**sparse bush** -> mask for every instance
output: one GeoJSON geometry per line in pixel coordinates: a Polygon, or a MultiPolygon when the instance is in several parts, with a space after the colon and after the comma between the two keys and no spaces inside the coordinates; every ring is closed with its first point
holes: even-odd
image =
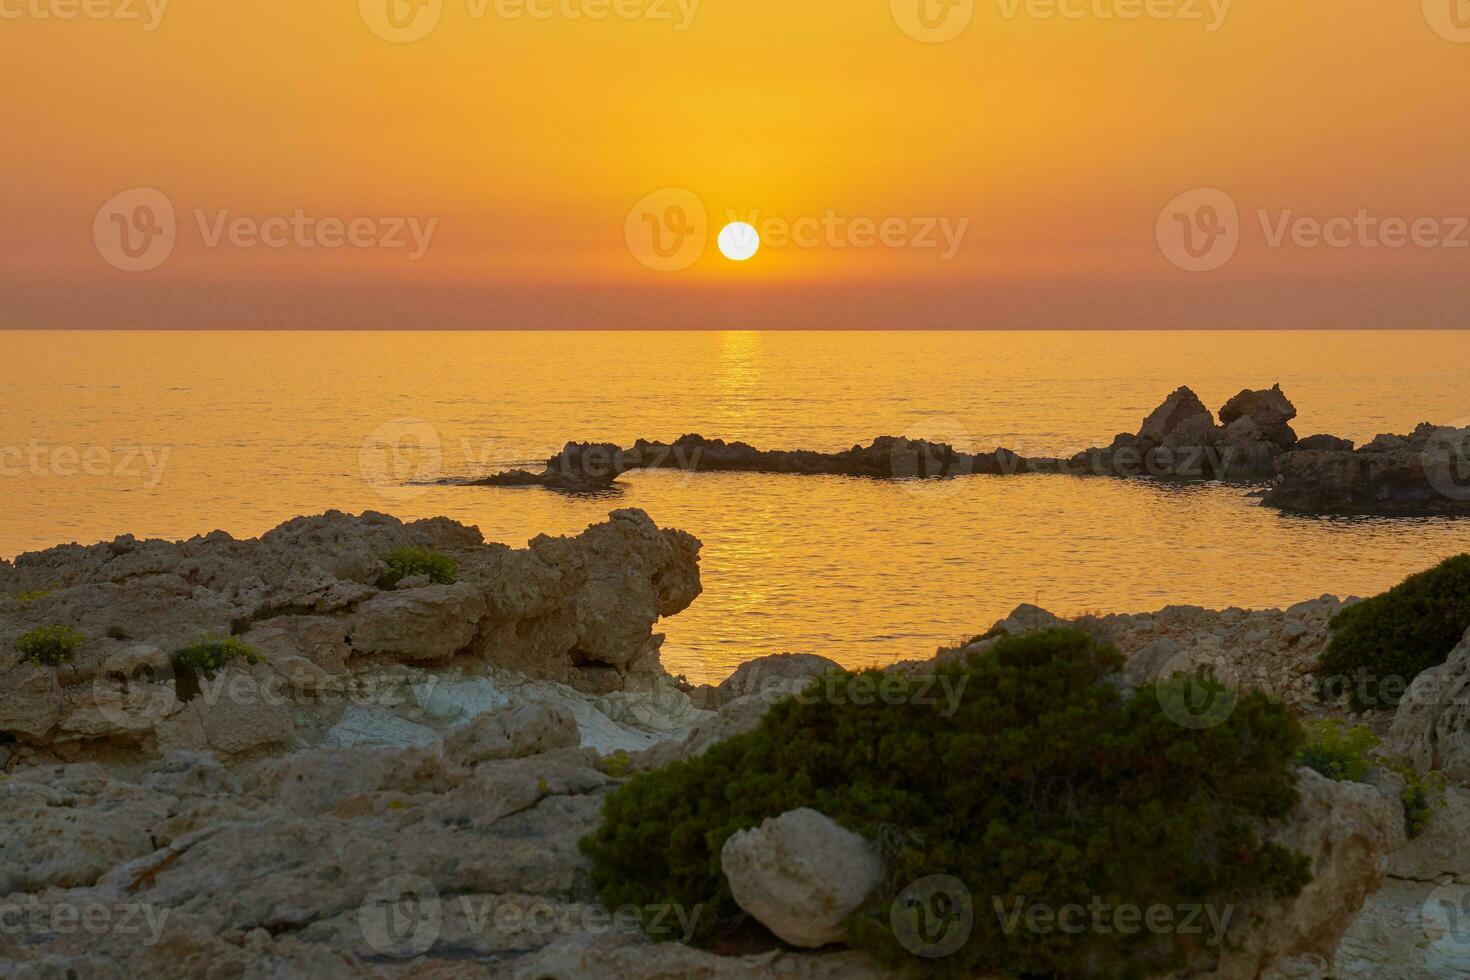
{"type": "Polygon", "coordinates": [[[1312,768],[1323,775],[1338,781],[1363,781],[1371,769],[1380,766],[1398,774],[1406,781],[1400,797],[1405,813],[1405,828],[1409,837],[1416,837],[1426,829],[1435,810],[1444,806],[1445,777],[1436,771],[1422,776],[1410,764],[1397,758],[1372,756],[1381,742],[1368,726],[1347,727],[1335,718],[1307,723],[1307,741],[1298,756],[1298,764],[1312,768]]]}
{"type": "Polygon", "coordinates": [[[1396,707],[1403,689],[1423,671],[1443,663],[1470,627],[1470,553],[1452,558],[1429,570],[1412,576],[1388,591],[1342,610],[1329,624],[1331,638],[1315,670],[1328,696],[1339,683],[1350,691],[1350,706],[1358,712],[1396,707]],[[1386,679],[1398,679],[1402,684],[1383,684],[1386,679]],[[1363,677],[1374,683],[1358,683],[1363,677]]]}
{"type": "Polygon", "coordinates": [[[383,558],[388,570],[380,577],[378,584],[381,589],[393,588],[400,580],[426,574],[433,584],[450,585],[457,581],[458,563],[447,555],[421,548],[400,548],[392,551],[383,558]]]}
{"type": "Polygon", "coordinates": [[[1019,899],[1056,908],[1100,895],[1141,905],[1234,902],[1256,895],[1294,896],[1310,878],[1307,859],[1260,838],[1259,819],[1287,817],[1298,801],[1292,762],[1303,740],[1301,728],[1285,709],[1258,693],[1244,693],[1230,717],[1214,728],[1186,729],[1168,719],[1152,684],[1126,699],[1108,679],[1124,664],[1121,654],[1075,631],[1057,630],[1001,640],[989,650],[936,669],[963,696],[952,715],[920,696],[930,678],[844,671],[771,708],[755,731],[717,744],[704,755],[633,777],[605,802],[603,825],[581,842],[606,905],[703,907],[694,940],[707,946],[727,939],[745,920],[721,871],[720,849],[731,834],[797,807],[811,807],[884,846],[890,877],[846,923],[848,941],[886,962],[940,975],[1135,977],[1163,972],[1189,961],[1195,938],[1178,935],[1007,931],[993,912],[993,902],[1010,907],[1019,899]],[[944,959],[921,960],[906,951],[890,927],[890,905],[908,883],[935,874],[956,876],[974,899],[974,933],[960,951],[944,959]],[[863,697],[879,682],[901,688],[902,697],[863,697]]]}
{"type": "Polygon", "coordinates": [[[29,605],[40,600],[51,594],[55,590],[51,588],[44,588],[17,594],[16,599],[22,605],[29,605]]]}
{"type": "Polygon", "coordinates": [[[68,662],[86,640],[82,634],[68,627],[53,626],[34,629],[19,637],[15,645],[26,660],[40,665],[55,666],[68,662]]]}
{"type": "Polygon", "coordinates": [[[1328,778],[1340,781],[1362,781],[1375,764],[1370,754],[1381,742],[1368,726],[1357,726],[1349,729],[1338,719],[1307,722],[1306,726],[1307,740],[1298,757],[1298,764],[1311,768],[1328,778]]]}
{"type": "Polygon", "coordinates": [[[250,664],[262,662],[262,657],[256,649],[235,638],[212,640],[199,643],[178,651],[173,657],[176,665],[195,674],[211,675],[238,659],[250,664]]]}

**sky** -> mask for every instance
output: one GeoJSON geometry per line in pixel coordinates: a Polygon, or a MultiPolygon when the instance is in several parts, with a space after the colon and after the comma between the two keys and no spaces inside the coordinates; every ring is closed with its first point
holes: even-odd
{"type": "Polygon", "coordinates": [[[0,0],[0,156],[0,327],[379,328],[1413,328],[1466,326],[1470,297],[1470,133],[1463,100],[1470,73],[1470,0],[450,0],[251,0],[0,0]],[[725,258],[716,239],[729,222],[752,224],[762,245],[748,262],[725,258]]]}

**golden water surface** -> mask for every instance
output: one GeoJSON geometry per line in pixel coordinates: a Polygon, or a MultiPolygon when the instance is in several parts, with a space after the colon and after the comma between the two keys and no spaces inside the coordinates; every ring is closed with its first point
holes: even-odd
{"type": "Polygon", "coordinates": [[[1280,383],[1299,408],[1298,434],[1328,432],[1356,439],[1470,418],[1470,333],[746,333],[0,333],[9,368],[0,389],[0,556],[127,533],[176,539],[217,529],[252,537],[293,516],[332,510],[382,510],[409,519],[442,514],[479,527],[487,538],[519,546],[538,533],[573,534],[619,507],[638,507],[703,539],[704,596],[666,624],[665,666],[696,678],[719,678],[750,656],[808,650],[855,666],[929,654],[937,644],[981,630],[1023,600],[1060,612],[1147,610],[1170,604],[1277,606],[1324,593],[1369,594],[1470,545],[1470,523],[1439,519],[1305,519],[1264,510],[1240,488],[1044,476],[901,484],[833,477],[632,472],[612,496],[568,497],[549,492],[418,485],[418,480],[476,474],[549,456],[566,440],[671,439],[688,431],[776,448],[841,449],[885,433],[939,439],[973,451],[1004,445],[1028,455],[1063,454],[1131,430],[1172,388],[1189,383],[1212,408],[1242,388],[1280,383]]]}

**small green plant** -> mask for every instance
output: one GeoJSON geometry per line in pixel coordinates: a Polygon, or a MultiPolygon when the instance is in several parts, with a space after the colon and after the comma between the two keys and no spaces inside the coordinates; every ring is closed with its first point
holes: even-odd
{"type": "Polygon", "coordinates": [[[606,775],[620,779],[627,775],[631,767],[631,758],[626,751],[620,750],[602,758],[601,769],[606,775]]]}
{"type": "Polygon", "coordinates": [[[1077,631],[1053,630],[1002,640],[922,678],[876,671],[834,673],[770,709],[754,731],[718,743],[701,756],[633,776],[605,801],[602,825],[580,844],[605,904],[704,907],[692,938],[704,946],[737,940],[750,921],[734,900],[721,867],[721,848],[731,834],[798,807],[811,807],[883,847],[890,875],[845,925],[848,942],[885,962],[935,976],[1139,977],[1187,966],[1197,950],[1179,936],[1102,932],[1038,935],[1007,929],[991,908],[1038,904],[1056,908],[1102,895],[1142,905],[1233,903],[1261,895],[1295,896],[1311,877],[1307,858],[1262,838],[1261,820],[1288,816],[1299,800],[1292,761],[1302,743],[1302,730],[1286,709],[1257,692],[1241,693],[1231,715],[1213,728],[1187,729],[1172,721],[1151,684],[1127,699],[1109,679],[1123,667],[1123,655],[1077,631]],[[946,958],[920,960],[892,928],[892,908],[910,882],[945,874],[961,880],[974,899],[973,935],[946,958]],[[926,692],[936,685],[961,695],[942,712],[926,692]]]}
{"type": "Polygon", "coordinates": [[[393,588],[400,580],[426,574],[431,583],[444,585],[455,584],[458,574],[458,563],[447,555],[421,548],[397,548],[383,558],[388,570],[380,577],[378,584],[380,588],[393,588]]]}
{"type": "Polygon", "coordinates": [[[1422,776],[1408,763],[1393,762],[1388,766],[1404,778],[1405,786],[1400,796],[1405,810],[1406,833],[1411,838],[1418,837],[1427,828],[1433,817],[1434,812],[1447,806],[1445,795],[1447,783],[1443,773],[1431,772],[1422,776]]]}
{"type": "Polygon", "coordinates": [[[52,588],[44,588],[17,594],[16,599],[22,605],[29,605],[44,598],[56,590],[52,588]]]}
{"type": "Polygon", "coordinates": [[[1381,742],[1369,727],[1361,725],[1349,728],[1336,718],[1304,723],[1308,739],[1298,755],[1298,764],[1308,767],[1333,780],[1361,782],[1376,764],[1370,754],[1381,742]]]}
{"type": "Polygon", "coordinates": [[[1361,725],[1349,728],[1338,719],[1306,722],[1307,740],[1297,758],[1298,764],[1309,767],[1329,778],[1340,781],[1363,781],[1371,769],[1380,766],[1398,774],[1406,782],[1400,796],[1405,812],[1405,828],[1409,837],[1417,837],[1427,828],[1435,810],[1445,806],[1446,781],[1442,773],[1434,772],[1422,776],[1406,761],[1394,758],[1372,756],[1381,743],[1369,727],[1361,725]]]}
{"type": "Polygon", "coordinates": [[[34,629],[21,636],[16,642],[16,646],[26,660],[39,665],[56,666],[68,662],[85,641],[84,635],[68,627],[53,626],[34,629]]]}
{"type": "Polygon", "coordinates": [[[1470,554],[1456,556],[1431,569],[1412,576],[1387,592],[1343,609],[1329,624],[1331,637],[1315,669],[1325,698],[1334,699],[1347,691],[1351,708],[1356,712],[1394,708],[1413,679],[1425,670],[1443,663],[1470,627],[1470,554]]]}
{"type": "Polygon", "coordinates": [[[205,641],[178,651],[174,659],[178,666],[195,674],[210,675],[237,660],[242,660],[248,664],[260,663],[263,659],[256,649],[234,638],[205,641]]]}

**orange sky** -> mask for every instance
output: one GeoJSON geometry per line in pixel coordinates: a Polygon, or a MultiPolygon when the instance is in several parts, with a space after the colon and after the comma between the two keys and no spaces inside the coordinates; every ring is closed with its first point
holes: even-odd
{"type": "MultiPolygon", "coordinates": [[[[0,327],[171,327],[524,326],[651,327],[1443,327],[1468,325],[1470,260],[1470,139],[1462,97],[1470,77],[1470,6],[1465,0],[976,0],[951,9],[934,0],[430,0],[263,0],[231,4],[162,0],[0,0],[0,76],[7,92],[0,131],[0,327]],[[1171,260],[1169,202],[1193,188],[1220,188],[1237,209],[1238,251],[1209,271],[1187,271],[1171,260]],[[173,212],[171,253],[142,271],[124,271],[119,235],[160,197],[173,212]],[[668,228],[670,199],[701,207],[671,272],[647,267],[649,222],[668,228]],[[733,217],[803,242],[770,242],[747,264],[722,258],[713,237],[733,217]],[[1314,243],[1310,227],[1270,236],[1289,217],[1358,219],[1340,247],[1314,243]],[[1419,226],[1419,241],[1386,248],[1378,235],[1385,218],[1419,226]],[[920,1],[941,33],[971,18],[951,41],[916,38],[920,1]],[[355,218],[364,247],[326,247],[345,232],[355,218]],[[253,242],[259,234],[280,234],[278,249],[253,242]]],[[[1204,221],[1197,198],[1185,198],[1182,221],[1204,221]]]]}

